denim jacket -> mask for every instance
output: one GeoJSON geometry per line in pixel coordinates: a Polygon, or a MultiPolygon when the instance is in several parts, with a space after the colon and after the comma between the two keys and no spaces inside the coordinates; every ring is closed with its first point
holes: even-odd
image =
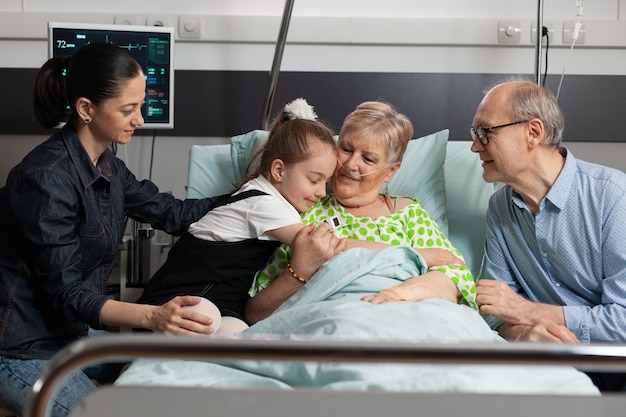
{"type": "Polygon", "coordinates": [[[179,200],[166,193],[160,193],[151,181],[139,181],[110,150],[105,151],[95,167],[72,127],[67,126],[32,151],[10,172],[5,187],[0,189],[0,340],[0,354],[18,358],[48,358],[61,348],[86,334],[89,327],[101,329],[100,311],[107,298],[105,291],[124,233],[127,216],[176,235],[186,230],[190,224],[206,214],[214,199],[179,200]]]}

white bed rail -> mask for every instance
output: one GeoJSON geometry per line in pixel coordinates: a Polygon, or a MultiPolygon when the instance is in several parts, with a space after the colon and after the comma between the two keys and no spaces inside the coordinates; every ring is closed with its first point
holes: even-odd
{"type": "Polygon", "coordinates": [[[304,340],[262,340],[238,338],[194,337],[180,337],[156,335],[118,335],[81,340],[67,347],[53,357],[34,385],[23,417],[39,417],[48,415],[50,402],[63,379],[74,370],[96,363],[131,360],[137,358],[163,358],[253,360],[366,362],[473,364],[570,365],[582,370],[626,372],[626,345],[591,345],[519,343],[488,344],[446,343],[420,344],[413,343],[340,341],[304,340]]]}

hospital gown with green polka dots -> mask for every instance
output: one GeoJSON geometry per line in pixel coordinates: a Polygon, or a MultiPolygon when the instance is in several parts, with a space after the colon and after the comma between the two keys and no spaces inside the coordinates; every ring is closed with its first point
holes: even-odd
{"type": "MultiPolygon", "coordinates": [[[[448,249],[457,256],[462,257],[460,253],[450,242],[437,224],[417,200],[395,213],[375,218],[352,216],[331,194],[321,199],[308,211],[302,215],[304,224],[319,223],[326,220],[334,220],[333,233],[340,237],[381,242],[391,245],[406,245],[417,249],[422,248],[439,248],[448,249]]],[[[286,245],[281,245],[270,258],[265,268],[257,273],[249,294],[253,296],[266,287],[279,276],[286,267],[291,257],[290,248],[286,245]]],[[[462,296],[461,302],[475,309],[477,308],[475,298],[476,291],[473,276],[466,266],[449,265],[451,266],[431,266],[430,271],[436,270],[448,275],[458,288],[462,296]]]]}

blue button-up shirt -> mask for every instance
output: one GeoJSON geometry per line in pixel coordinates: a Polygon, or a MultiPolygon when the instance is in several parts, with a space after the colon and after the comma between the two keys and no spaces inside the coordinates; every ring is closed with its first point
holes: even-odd
{"type": "Polygon", "coordinates": [[[138,181],[121,160],[107,149],[94,166],[74,130],[67,126],[32,151],[9,174],[6,186],[0,190],[0,339],[0,354],[24,358],[47,358],[67,344],[86,334],[88,327],[101,328],[100,311],[106,300],[105,291],[125,229],[127,216],[174,234],[182,232],[209,209],[213,199],[180,201],[167,193],[160,193],[151,181],[138,181]]]}
{"type": "Polygon", "coordinates": [[[626,342],[626,174],[610,168],[578,160],[569,151],[562,171],[541,204],[539,213],[534,217],[524,202],[508,185],[502,188],[491,197],[487,215],[486,277],[502,280],[523,296],[532,301],[563,306],[566,325],[583,343],[596,342],[626,342]]]}

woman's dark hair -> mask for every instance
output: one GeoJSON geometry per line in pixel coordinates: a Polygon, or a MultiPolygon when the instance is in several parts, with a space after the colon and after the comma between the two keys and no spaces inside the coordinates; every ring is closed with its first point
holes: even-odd
{"type": "Polygon", "coordinates": [[[37,75],[34,90],[34,112],[39,123],[45,128],[51,128],[68,119],[75,119],[77,115],[74,105],[78,98],[85,97],[96,105],[107,99],[116,97],[121,94],[120,86],[125,82],[135,77],[142,72],[140,65],[124,51],[113,44],[99,42],[86,45],[77,50],[71,57],[52,57],[42,66],[37,75]]]}

